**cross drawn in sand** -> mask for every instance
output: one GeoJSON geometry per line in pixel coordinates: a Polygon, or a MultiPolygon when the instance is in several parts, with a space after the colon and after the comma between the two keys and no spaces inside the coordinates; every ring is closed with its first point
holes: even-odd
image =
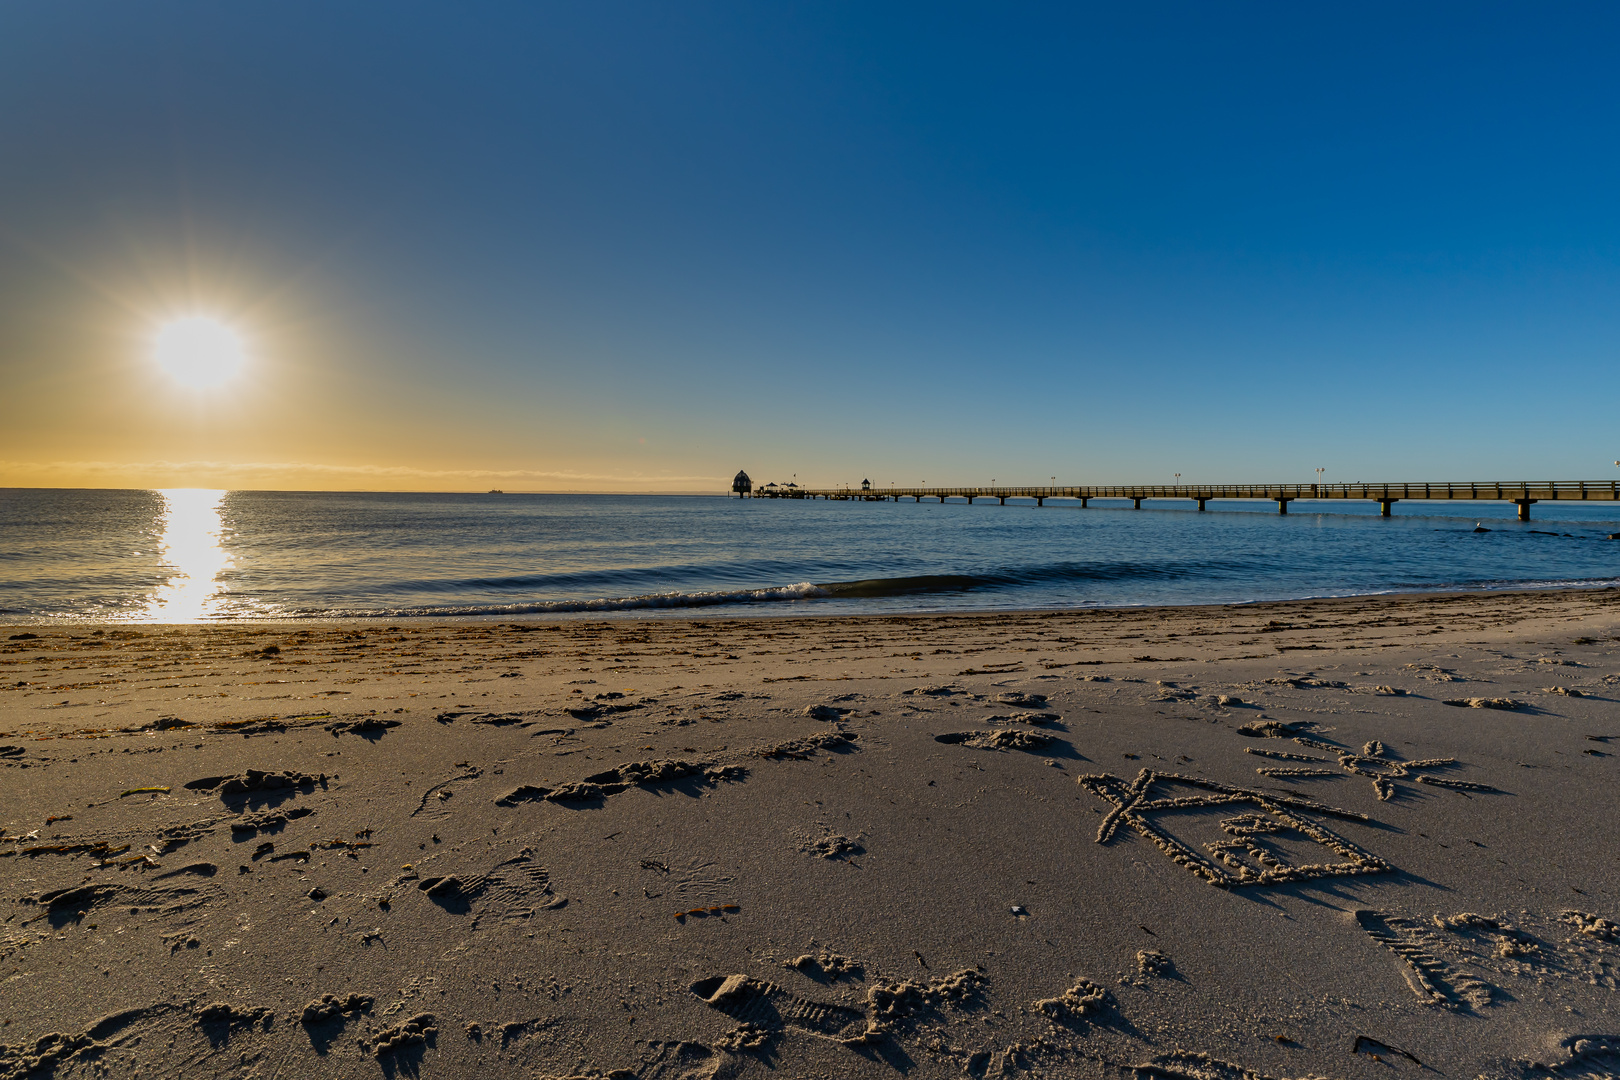
{"type": "MultiPolygon", "coordinates": [[[[1238,733],[1252,737],[1276,738],[1289,737],[1298,745],[1334,754],[1340,767],[1347,773],[1371,778],[1377,797],[1383,802],[1393,798],[1398,791],[1392,780],[1399,779],[1466,792],[1470,791],[1493,792],[1497,790],[1487,785],[1437,776],[1424,770],[1451,768],[1458,764],[1455,758],[1400,760],[1380,741],[1371,741],[1365,744],[1360,753],[1310,737],[1294,734],[1299,725],[1265,721],[1243,725],[1238,733]]],[[[1256,769],[1257,773],[1278,779],[1339,778],[1343,773],[1321,768],[1264,766],[1256,769]]],[[[1310,755],[1278,752],[1249,747],[1247,753],[1280,760],[1326,764],[1328,759],[1310,755]]]]}
{"type": "Polygon", "coordinates": [[[1358,821],[1369,821],[1366,815],[1308,801],[1230,786],[1206,779],[1143,769],[1130,783],[1105,773],[1078,777],[1079,784],[1115,805],[1099,827],[1097,843],[1109,844],[1121,823],[1127,823],[1177,863],[1215,887],[1270,885],[1302,880],[1390,872],[1391,865],[1292,809],[1358,821]],[[1230,807],[1250,811],[1221,821],[1220,826],[1228,838],[1206,844],[1207,855],[1177,838],[1161,819],[1176,811],[1209,807],[1230,807]],[[1290,866],[1268,839],[1300,836],[1336,854],[1343,861],[1290,866]],[[1173,794],[1176,785],[1196,789],[1200,794],[1173,794]]]}

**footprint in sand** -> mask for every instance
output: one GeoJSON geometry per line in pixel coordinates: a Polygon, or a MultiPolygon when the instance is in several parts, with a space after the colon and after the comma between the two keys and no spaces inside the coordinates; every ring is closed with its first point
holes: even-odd
{"type": "Polygon", "coordinates": [[[791,759],[802,760],[810,758],[819,750],[828,750],[845,754],[856,749],[855,743],[859,736],[853,733],[831,730],[816,733],[797,739],[758,748],[754,752],[759,756],[770,760],[791,759]]]}
{"type": "Polygon", "coordinates": [[[457,785],[468,783],[482,777],[483,768],[471,765],[462,765],[458,773],[428,788],[421,797],[418,805],[409,816],[413,818],[422,816],[430,820],[440,820],[450,816],[454,808],[453,799],[457,792],[457,785]]]}
{"type": "Polygon", "coordinates": [[[1270,1076],[1202,1052],[1173,1050],[1139,1063],[1121,1066],[1123,1072],[1136,1077],[1152,1077],[1158,1080],[1274,1080],[1270,1076]]]}
{"type": "Polygon", "coordinates": [[[859,961],[842,955],[821,951],[813,954],[804,954],[784,962],[784,967],[801,973],[819,982],[827,983],[843,979],[864,979],[864,965],[859,961]]]}
{"type": "Polygon", "coordinates": [[[423,877],[416,886],[442,909],[455,914],[474,913],[474,930],[487,920],[502,922],[521,922],[533,917],[538,910],[558,910],[568,903],[567,898],[553,893],[546,869],[532,861],[531,853],[525,852],[497,864],[488,873],[463,876],[451,875],[423,877]]]}
{"type": "Polygon", "coordinates": [[[640,786],[650,788],[684,783],[693,787],[712,786],[743,779],[747,771],[739,766],[717,766],[711,762],[672,760],[628,762],[577,781],[562,783],[556,786],[522,785],[495,800],[497,805],[511,807],[527,802],[578,803],[594,803],[640,786]]]}
{"type": "Polygon", "coordinates": [[[312,775],[289,770],[272,772],[249,769],[242,774],[199,778],[184,784],[185,789],[214,792],[228,805],[254,807],[266,805],[273,806],[297,795],[310,793],[318,787],[325,789],[329,778],[324,774],[312,775]]]}
{"type": "Polygon", "coordinates": [[[710,978],[692,984],[691,991],[711,1007],[739,1021],[747,1031],[773,1034],[790,1027],[856,1047],[883,1041],[906,1023],[936,1017],[942,1010],[969,1006],[977,1002],[988,979],[978,970],[966,969],[928,982],[877,982],[868,989],[864,1009],[819,1002],[796,995],[773,983],[740,974],[710,978]]]}
{"type": "Polygon", "coordinates": [[[1088,980],[1082,978],[1072,987],[1059,996],[1034,1002],[1034,1009],[1055,1022],[1068,1024],[1096,1017],[1114,1004],[1113,996],[1104,988],[1088,980]]]}
{"type": "MultiPolygon", "coordinates": [[[[109,883],[80,886],[43,892],[34,902],[46,909],[38,918],[47,918],[53,927],[59,928],[69,922],[76,922],[94,908],[112,905],[135,912],[170,915],[201,907],[225,895],[219,886],[204,881],[195,881],[171,886],[133,887],[109,883]]],[[[189,878],[212,876],[196,870],[213,864],[195,864],[167,876],[182,874],[189,878]]]]}
{"type": "Polygon", "coordinates": [[[798,850],[828,860],[840,860],[865,853],[865,849],[858,839],[836,834],[830,834],[801,842],[798,850]]]}
{"type": "Polygon", "coordinates": [[[995,703],[1026,709],[1045,709],[1047,702],[1047,695],[1037,694],[1031,694],[1020,691],[1012,691],[996,694],[992,699],[995,703]]]}
{"type": "Polygon", "coordinates": [[[1491,698],[1476,697],[1472,698],[1447,699],[1442,703],[1448,706],[1481,709],[1489,709],[1513,711],[1522,711],[1531,708],[1525,703],[1511,698],[1491,698]]]}
{"type": "Polygon", "coordinates": [[[1561,1059],[1552,1063],[1535,1062],[1526,1064],[1517,1074],[1523,1080],[1599,1080],[1620,1075],[1620,1035],[1573,1035],[1559,1040],[1558,1045],[1562,1053],[1561,1059]]]}
{"type": "Polygon", "coordinates": [[[735,896],[736,878],[720,868],[718,863],[667,849],[655,852],[641,860],[641,868],[658,875],[658,897],[666,901],[674,901],[677,907],[690,908],[714,906],[729,901],[735,896]]]}
{"type": "Polygon", "coordinates": [[[237,1007],[225,1002],[217,1002],[201,1008],[196,1015],[196,1023],[209,1039],[211,1048],[217,1051],[225,1047],[233,1035],[256,1029],[268,1031],[274,1023],[275,1013],[267,1007],[237,1007]]]}
{"type": "Polygon", "coordinates": [[[1136,952],[1136,960],[1139,972],[1143,975],[1155,978],[1168,978],[1175,975],[1174,963],[1169,956],[1159,950],[1144,949],[1136,952]]]}
{"type": "Polygon", "coordinates": [[[1613,943],[1620,943],[1620,925],[1610,920],[1594,914],[1572,910],[1566,910],[1560,914],[1561,920],[1573,926],[1581,933],[1598,940],[1613,943]]]}
{"type": "Polygon", "coordinates": [[[765,1031],[777,1031],[786,1026],[806,1031],[814,1035],[846,1042],[860,1039],[867,1029],[866,1015],[858,1009],[817,1002],[792,994],[775,984],[740,974],[702,980],[691,985],[691,991],[708,1005],[745,1025],[751,1025],[765,1031]]]}
{"type": "Polygon", "coordinates": [[[1449,916],[1434,916],[1434,925],[1455,935],[1451,942],[1461,941],[1474,945],[1484,945],[1493,958],[1533,964],[1546,958],[1548,951],[1540,940],[1504,919],[1468,912],[1464,912],[1449,916]]]}
{"type": "Polygon", "coordinates": [[[1437,914],[1426,920],[1445,933],[1436,936],[1459,961],[1507,977],[1528,980],[1542,988],[1553,980],[1620,991],[1620,936],[1614,923],[1600,917],[1576,911],[1546,912],[1520,911],[1511,916],[1504,913],[1483,914],[1463,912],[1451,915],[1437,914]]]}
{"type": "Polygon", "coordinates": [[[374,1004],[374,997],[350,993],[343,999],[329,993],[305,1005],[300,1022],[307,1027],[317,1027],[336,1022],[344,1022],[353,1016],[370,1010],[374,1004]]]}
{"type": "Polygon", "coordinates": [[[733,1055],[764,1048],[773,1033],[743,1027],[717,1041],[717,1049],[692,1041],[649,1041],[648,1049],[635,1068],[608,1070],[599,1068],[582,1072],[572,1069],[565,1074],[535,1074],[533,1080],[583,1080],[587,1077],[632,1080],[730,1080],[747,1067],[733,1055]]]}
{"type": "Polygon", "coordinates": [[[399,1071],[416,1076],[422,1056],[422,1048],[435,1046],[438,1032],[437,1019],[432,1013],[421,1013],[380,1031],[369,1043],[361,1041],[362,1047],[369,1046],[373,1057],[380,1060],[392,1058],[399,1071]]]}
{"type": "Polygon", "coordinates": [[[188,1075],[197,1061],[217,1055],[235,1037],[261,1036],[272,1028],[276,1014],[270,1008],[219,1003],[204,1004],[161,1002],[110,1013],[80,1032],[53,1032],[19,1045],[0,1045],[0,1077],[12,1078],[61,1076],[82,1062],[92,1074],[107,1075],[110,1062],[116,1071],[128,1061],[114,1055],[140,1047],[144,1061],[140,1063],[158,1075],[188,1075]],[[187,1033],[199,1031],[207,1038],[208,1047],[200,1047],[187,1033]],[[168,1060],[160,1060],[168,1048],[168,1060]],[[183,1054],[185,1061],[174,1060],[183,1054]]]}
{"type": "Polygon", "coordinates": [[[1432,934],[1411,920],[1370,909],[1354,911],[1355,920],[1373,941],[1397,955],[1403,962],[1403,972],[1412,991],[1423,1001],[1451,1010],[1465,1010],[1490,1005],[1493,993],[1492,986],[1480,978],[1458,970],[1437,955],[1437,949],[1444,947],[1432,934]]]}
{"type": "Polygon", "coordinates": [[[1033,751],[1045,748],[1052,743],[1053,737],[1043,733],[1016,729],[1002,729],[994,731],[970,731],[940,734],[935,736],[935,742],[954,745],[962,745],[973,748],[1000,750],[1004,749],[1033,751]]]}
{"type": "Polygon", "coordinates": [[[1018,712],[1009,714],[996,714],[985,717],[985,723],[1003,723],[1042,726],[1058,722],[1061,718],[1059,714],[1048,712],[1018,712]]]}

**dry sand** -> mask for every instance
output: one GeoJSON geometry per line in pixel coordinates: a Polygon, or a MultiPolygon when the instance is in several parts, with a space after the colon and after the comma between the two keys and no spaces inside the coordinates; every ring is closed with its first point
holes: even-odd
{"type": "Polygon", "coordinates": [[[1340,599],[1233,607],[929,617],[105,628],[11,627],[0,636],[0,1076],[370,1077],[1157,1076],[1162,1077],[1613,1076],[1620,1067],[1620,708],[1620,591],[1340,599]]]}

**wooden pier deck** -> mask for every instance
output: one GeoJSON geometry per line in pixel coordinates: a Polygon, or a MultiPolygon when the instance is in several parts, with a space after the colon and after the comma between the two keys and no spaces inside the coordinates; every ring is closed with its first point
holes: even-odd
{"type": "Polygon", "coordinates": [[[1487,482],[1438,482],[1275,484],[1019,486],[943,487],[778,488],[771,485],[752,491],[754,498],[798,498],[869,501],[938,499],[942,503],[955,498],[971,504],[977,499],[997,499],[1003,506],[1009,498],[1033,499],[1039,506],[1049,499],[1075,500],[1084,508],[1092,499],[1130,499],[1138,510],[1146,499],[1182,499],[1194,501],[1201,512],[1212,499],[1265,500],[1277,503],[1279,513],[1287,514],[1289,503],[1296,500],[1356,500],[1377,502],[1386,518],[1395,502],[1407,500],[1507,501],[1517,504],[1519,521],[1530,521],[1530,505],[1546,501],[1620,501],[1620,481],[1491,481],[1487,482]]]}

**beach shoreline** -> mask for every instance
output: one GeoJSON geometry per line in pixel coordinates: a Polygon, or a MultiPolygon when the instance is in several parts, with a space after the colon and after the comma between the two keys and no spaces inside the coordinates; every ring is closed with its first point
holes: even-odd
{"type": "Polygon", "coordinates": [[[12,633],[48,629],[78,630],[143,629],[155,631],[212,627],[229,629],[280,628],[319,626],[374,628],[385,621],[426,627],[531,622],[562,624],[616,623],[642,621],[706,623],[716,621],[784,620],[870,620],[956,618],[978,619],[1082,614],[1090,612],[1189,612],[1376,600],[1404,601],[1427,600],[1443,601],[1485,596],[1537,596],[1620,591],[1620,586],[1606,578],[1588,583],[1556,582],[1538,586],[1514,585],[1466,589],[1390,590],[1323,595],[1180,603],[1133,602],[973,609],[899,610],[888,612],[859,612],[789,609],[788,604],[817,605],[820,597],[797,601],[722,602],[706,605],[542,612],[488,613],[461,615],[407,614],[222,617],[183,622],[152,621],[136,618],[84,618],[57,616],[29,616],[20,621],[0,612],[0,639],[12,633]]]}
{"type": "Polygon", "coordinates": [[[0,627],[0,966],[0,1077],[121,1075],[568,1076],[1386,1076],[1393,1072],[1532,1077],[1602,1073],[1620,1063],[1620,872],[1611,835],[1620,811],[1620,588],[1402,594],[1174,607],[853,615],[255,621],[208,625],[34,624],[0,627]]]}

